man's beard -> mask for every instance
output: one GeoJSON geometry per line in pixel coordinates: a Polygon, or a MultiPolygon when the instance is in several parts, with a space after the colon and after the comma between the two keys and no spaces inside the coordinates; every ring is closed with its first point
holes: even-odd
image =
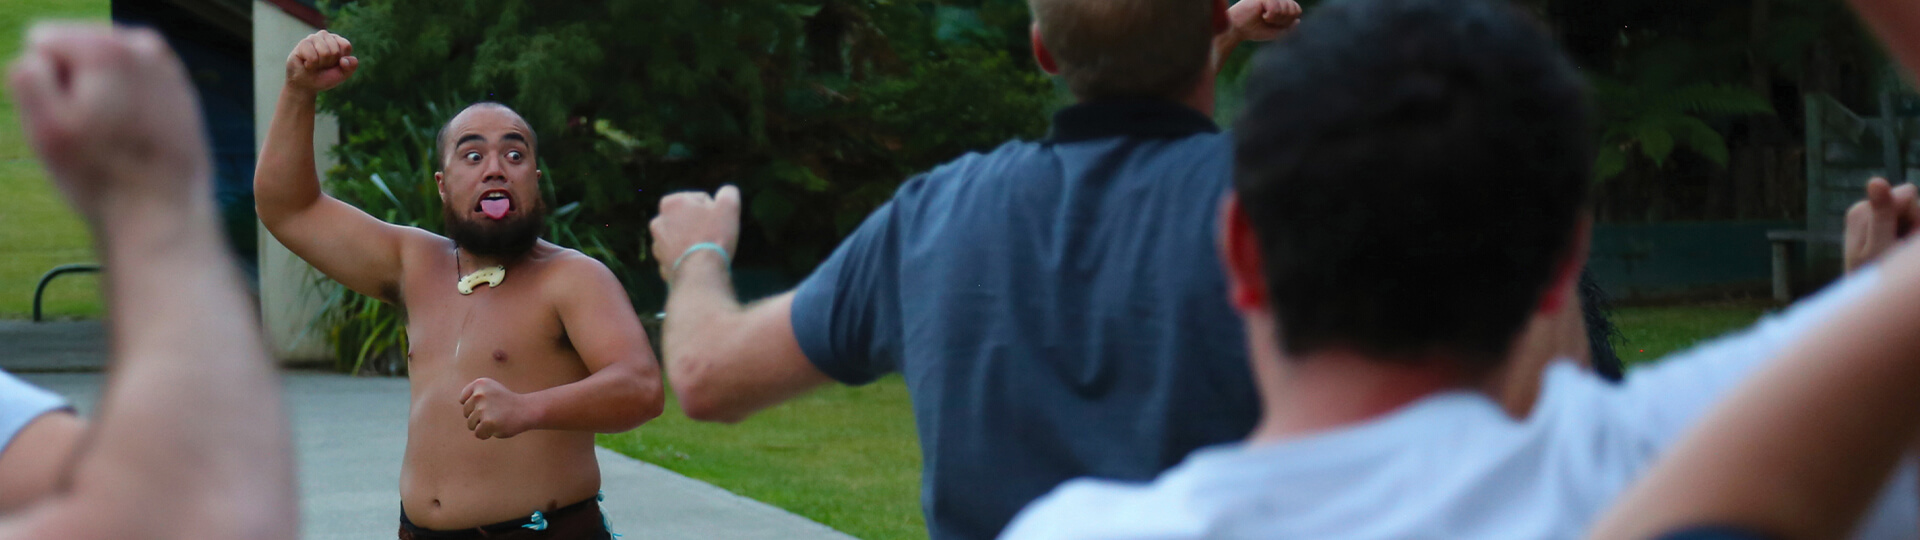
{"type": "Polygon", "coordinates": [[[443,204],[443,221],[448,235],[459,248],[466,250],[470,254],[507,261],[515,260],[529,251],[546,231],[545,219],[548,209],[543,200],[536,196],[524,210],[520,209],[504,219],[496,221],[469,210],[460,210],[449,204],[443,204]]]}

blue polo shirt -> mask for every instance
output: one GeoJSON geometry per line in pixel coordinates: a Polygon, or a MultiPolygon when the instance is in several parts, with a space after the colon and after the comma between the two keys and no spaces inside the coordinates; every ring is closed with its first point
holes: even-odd
{"type": "Polygon", "coordinates": [[[1075,105],[1058,112],[1047,140],[1009,142],[986,154],[971,153],[908,181],[797,288],[791,311],[793,329],[804,353],[819,370],[845,384],[864,384],[888,373],[901,373],[911,394],[923,455],[922,501],[932,539],[992,539],[1024,505],[1066,480],[1086,476],[1148,481],[1195,449],[1246,437],[1257,420],[1259,403],[1246,356],[1243,323],[1230,308],[1216,242],[1217,212],[1230,186],[1231,140],[1200,112],[1167,101],[1124,101],[1075,105]]]}

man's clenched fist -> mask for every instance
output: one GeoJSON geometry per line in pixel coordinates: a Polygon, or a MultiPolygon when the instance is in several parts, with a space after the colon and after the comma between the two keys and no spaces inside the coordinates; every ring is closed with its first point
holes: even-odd
{"type": "Polygon", "coordinates": [[[197,100],[183,66],[158,33],[144,29],[115,28],[94,24],[41,24],[30,30],[22,55],[9,70],[9,84],[29,140],[62,191],[82,215],[95,223],[114,216],[153,209],[156,214],[180,214],[211,203],[210,160],[197,100]]]}
{"type": "MultiPolygon", "coordinates": [[[[723,187],[712,196],[702,192],[684,192],[668,195],[661,200],[659,215],[650,222],[654,256],[660,266],[661,275],[670,285],[673,281],[674,265],[685,254],[690,247],[703,243],[716,243],[730,256],[734,254],[739,230],[741,201],[739,190],[731,185],[723,187]]],[[[703,254],[702,256],[716,256],[719,254],[703,254]]]]}
{"type": "Polygon", "coordinates": [[[1845,270],[1849,273],[1878,259],[1894,246],[1902,242],[1920,222],[1920,193],[1913,184],[1903,184],[1895,188],[1882,178],[1873,178],[1866,186],[1867,197],[1852,206],[1846,216],[1844,239],[1845,270]]]}
{"type": "Polygon", "coordinates": [[[353,55],[352,44],[346,39],[323,29],[303,39],[289,55],[286,70],[286,84],[288,88],[308,93],[316,93],[334,88],[349,78],[359,66],[359,59],[353,55]]]}
{"type": "Polygon", "coordinates": [[[1234,33],[1238,39],[1246,41],[1269,41],[1275,39],[1298,23],[1303,12],[1301,6],[1293,0],[1240,0],[1228,9],[1229,31],[1234,33]]]}
{"type": "Polygon", "coordinates": [[[526,396],[512,391],[499,382],[489,378],[478,378],[463,389],[460,400],[468,429],[479,439],[498,438],[509,438],[531,429],[535,414],[530,407],[526,396]]]}

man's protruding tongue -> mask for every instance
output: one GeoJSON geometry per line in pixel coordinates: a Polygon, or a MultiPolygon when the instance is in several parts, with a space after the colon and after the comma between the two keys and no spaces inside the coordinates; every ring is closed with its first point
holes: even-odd
{"type": "Polygon", "coordinates": [[[480,201],[481,210],[489,219],[499,220],[504,218],[511,208],[511,204],[510,199],[504,198],[498,199],[489,199],[480,201]]]}

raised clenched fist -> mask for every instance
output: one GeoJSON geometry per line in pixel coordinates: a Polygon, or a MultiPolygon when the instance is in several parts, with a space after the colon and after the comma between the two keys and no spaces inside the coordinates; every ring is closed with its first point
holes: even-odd
{"type": "Polygon", "coordinates": [[[700,252],[705,256],[714,256],[724,262],[734,252],[739,232],[741,200],[738,188],[729,185],[721,187],[714,195],[696,191],[674,193],[661,199],[659,215],[650,221],[650,231],[653,242],[653,253],[659,265],[663,279],[671,284],[676,270],[675,265],[696,254],[691,248],[700,244],[711,243],[721,248],[727,254],[700,252]]]}
{"type": "Polygon", "coordinates": [[[41,24],[30,31],[22,54],[9,71],[9,84],[29,140],[57,184],[81,214],[93,221],[137,211],[157,210],[164,214],[180,214],[211,205],[211,162],[198,103],[183,66],[159,34],[147,29],[115,28],[98,24],[41,24]]]}
{"type": "Polygon", "coordinates": [[[359,59],[353,55],[352,44],[345,38],[321,29],[303,39],[289,55],[287,65],[286,84],[288,88],[310,93],[315,93],[332,89],[347,80],[359,67],[359,59]]]}
{"type": "Polygon", "coordinates": [[[1303,12],[1301,6],[1293,0],[1240,0],[1228,9],[1229,31],[1234,33],[1238,39],[1257,42],[1273,40],[1292,28],[1299,22],[1303,12]]]}
{"type": "Polygon", "coordinates": [[[1873,262],[1911,235],[1920,223],[1920,191],[1911,183],[1894,187],[1883,178],[1872,178],[1866,186],[1867,197],[1852,206],[1846,216],[1843,247],[1845,270],[1850,273],[1873,262]]]}

